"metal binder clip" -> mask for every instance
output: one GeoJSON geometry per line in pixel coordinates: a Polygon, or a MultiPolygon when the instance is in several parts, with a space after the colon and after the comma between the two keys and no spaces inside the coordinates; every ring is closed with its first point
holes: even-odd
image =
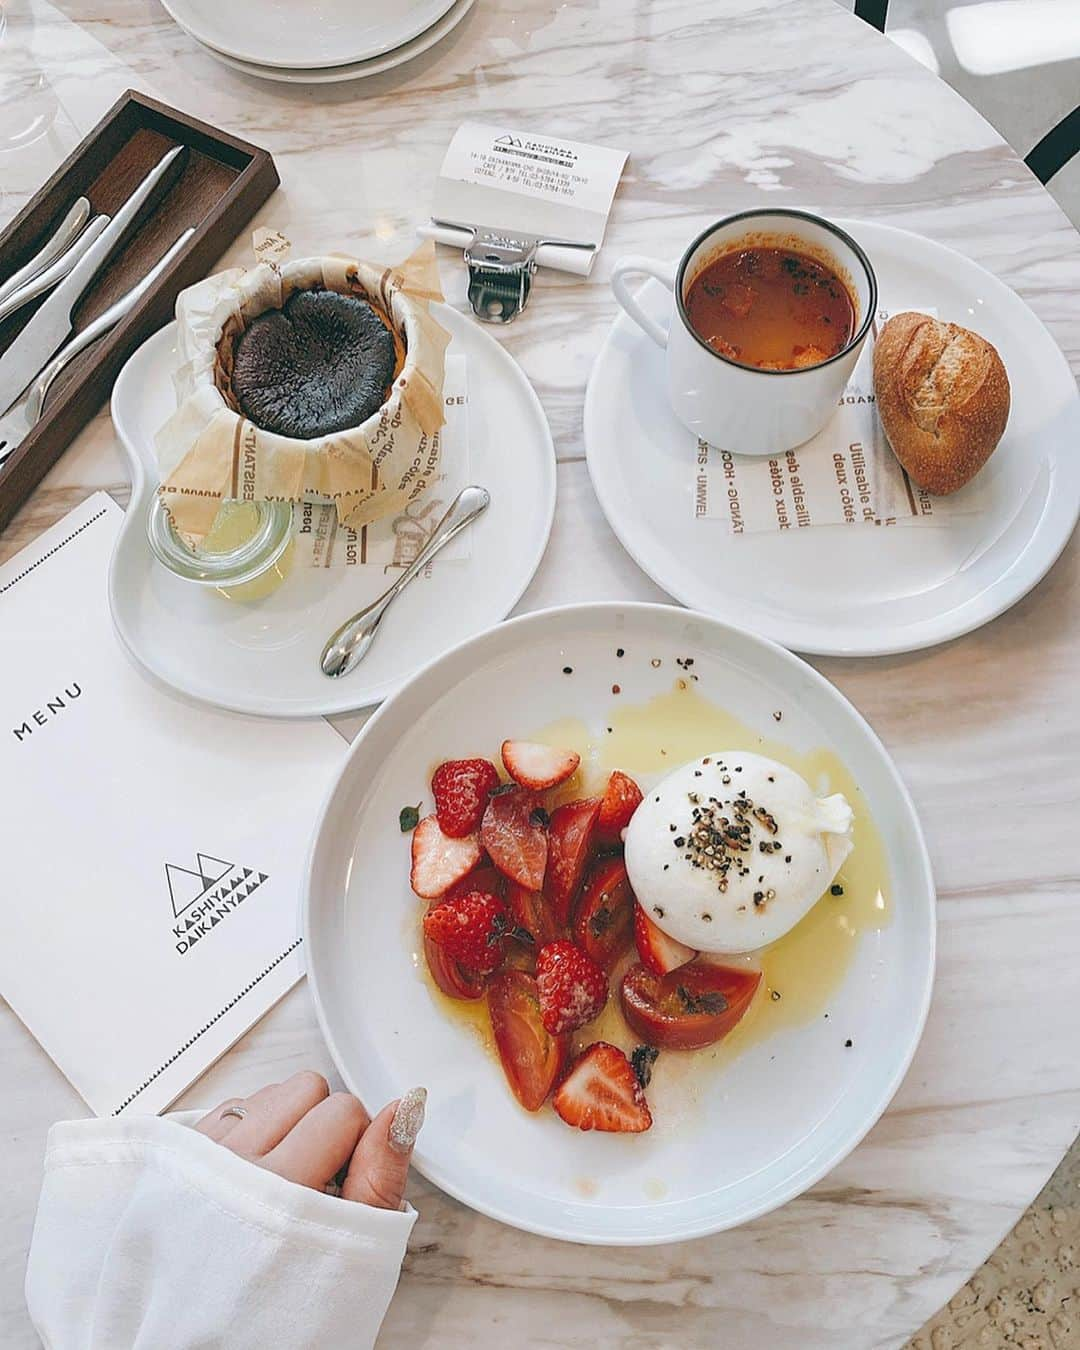
{"type": "Polygon", "coordinates": [[[594,251],[595,246],[574,241],[547,239],[521,232],[508,232],[436,219],[432,224],[468,232],[472,236],[464,245],[464,260],[469,272],[468,298],[476,316],[486,322],[507,323],[513,320],[527,304],[535,271],[538,264],[538,251],[543,244],[594,251]]]}
{"type": "Polygon", "coordinates": [[[488,322],[508,323],[526,306],[531,289],[532,278],[537,265],[536,256],[540,239],[524,234],[511,235],[477,227],[464,251],[464,260],[469,271],[468,298],[477,317],[488,322]]]}

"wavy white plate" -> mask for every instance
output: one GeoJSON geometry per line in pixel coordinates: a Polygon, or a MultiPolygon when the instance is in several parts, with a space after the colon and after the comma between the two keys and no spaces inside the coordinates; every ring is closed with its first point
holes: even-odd
{"type": "MultiPolygon", "coordinates": [[[[922,648],[959,636],[999,615],[1027,593],[1053,565],[1074,530],[1080,506],[1080,396],[1066,360],[1045,327],[1017,295],[973,261],[928,239],[877,223],[840,220],[871,256],[884,302],[935,306],[940,318],[974,328],[998,348],[1011,379],[1012,409],[1006,434],[987,466],[990,506],[984,514],[952,517],[948,525],[828,526],[732,537],[721,520],[694,520],[694,472],[685,465],[694,443],[671,411],[665,392],[664,354],[624,314],[616,319],[593,366],[584,409],[588,470],[605,515],[627,551],[655,582],[684,604],[756,631],[796,651],[843,656],[877,655],[922,648]]],[[[659,283],[650,280],[641,295],[659,319],[667,314],[668,299],[659,283]]]]}
{"type": "Polygon", "coordinates": [[[430,27],[411,40],[378,57],[344,65],[295,69],[262,65],[237,59],[202,43],[208,54],[238,72],[257,78],[291,84],[330,84],[366,78],[400,66],[430,49],[457,26],[473,6],[476,0],[456,0],[449,10],[430,27]]]}
{"type": "Polygon", "coordinates": [[[354,743],[317,826],[302,900],[309,984],[325,1038],[348,1087],[373,1109],[415,1084],[429,1087],[429,1108],[414,1160],[423,1175],[466,1204],[516,1227],[562,1239],[603,1244],[651,1244],[700,1236],[747,1221],[804,1191],[848,1153],[884,1111],[911,1060],[927,1014],[934,966],[935,902],[926,846],[910,799],[884,747],[853,707],[818,673],[782,648],[706,617],[669,606],[606,603],[547,610],[513,620],[462,644],[419,673],[375,714],[354,743]],[[795,750],[830,747],[853,773],[885,844],[895,911],[888,927],[864,935],[843,984],[829,1002],[830,1018],[776,1034],[700,1080],[698,1099],[675,1127],[660,1098],[652,1098],[657,1124],[640,1137],[584,1134],[568,1129],[549,1109],[533,1117],[516,1107],[499,1068],[468,1028],[437,1009],[415,961],[417,901],[409,889],[409,837],[397,828],[401,806],[426,800],[431,766],[445,757],[489,752],[505,735],[526,734],[562,717],[579,717],[601,730],[618,681],[622,703],[636,703],[672,688],[675,657],[693,656],[696,688],[769,738],[779,734],[772,712],[783,709],[782,738],[795,750]]]}
{"type": "Polygon", "coordinates": [[[258,65],[285,68],[323,67],[351,63],[379,56],[398,47],[430,28],[450,7],[452,0],[354,0],[227,0],[161,0],[171,17],[201,43],[226,55],[258,65]]]}
{"type": "Polygon", "coordinates": [[[235,711],[267,716],[300,717],[344,712],[378,703],[415,671],[448,648],[506,617],[528,585],[546,548],[555,507],[556,481],[554,449],[544,412],[523,372],[498,342],[471,319],[443,304],[432,311],[452,336],[451,351],[466,355],[469,387],[470,479],[488,488],[493,503],[470,529],[470,557],[434,565],[395,600],[368,655],[350,675],[331,681],[318,668],[325,640],[344,619],[374,599],[390,582],[376,567],[316,569],[296,565],[283,585],[265,600],[246,605],[174,577],[152,558],[146,539],[146,518],[158,479],[153,437],[174,408],[175,323],[157,332],[128,360],[114,387],[111,412],[132,473],[132,497],[110,566],[109,593],[113,621],[124,646],[147,672],[188,696],[235,711]]]}

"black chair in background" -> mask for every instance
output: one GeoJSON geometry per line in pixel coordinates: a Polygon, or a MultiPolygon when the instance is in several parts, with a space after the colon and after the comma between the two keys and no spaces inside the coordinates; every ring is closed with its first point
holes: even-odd
{"type": "MultiPolygon", "coordinates": [[[[1080,151],[1080,104],[1047,132],[1025,157],[1026,164],[1038,178],[1044,184],[1080,151]]],[[[879,31],[885,34],[889,0],[855,0],[854,14],[879,31]]]]}
{"type": "Polygon", "coordinates": [[[862,19],[881,32],[885,33],[888,7],[888,0],[856,0],[854,11],[855,15],[862,19]]]}
{"type": "Polygon", "coordinates": [[[1048,132],[1024,158],[1028,166],[1044,184],[1080,151],[1080,105],[1078,105],[1048,132]]]}

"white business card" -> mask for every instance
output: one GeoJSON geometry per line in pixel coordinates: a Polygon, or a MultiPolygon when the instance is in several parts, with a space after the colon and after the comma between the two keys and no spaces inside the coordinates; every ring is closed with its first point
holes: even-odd
{"type": "MultiPolygon", "coordinates": [[[[497,124],[468,122],[458,128],[447,150],[434,193],[432,217],[437,222],[484,227],[509,233],[522,232],[544,239],[591,245],[592,249],[564,249],[548,244],[540,249],[540,263],[587,274],[603,239],[608,217],[628,151],[569,140],[560,136],[526,131],[497,124]]],[[[447,242],[458,242],[454,231],[434,225],[420,231],[447,242]]]]}

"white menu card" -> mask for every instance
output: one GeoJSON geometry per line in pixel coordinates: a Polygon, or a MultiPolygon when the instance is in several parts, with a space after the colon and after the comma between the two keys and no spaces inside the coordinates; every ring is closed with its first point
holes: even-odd
{"type": "Polygon", "coordinates": [[[299,886],[315,814],[347,747],[325,721],[285,723],[251,719],[191,704],[152,684],[128,661],[113,632],[105,591],[109,558],[123,513],[108,496],[98,492],[0,569],[0,838],[3,848],[3,884],[0,888],[0,991],[97,1115],[162,1111],[302,976],[298,914],[299,886]]]}

